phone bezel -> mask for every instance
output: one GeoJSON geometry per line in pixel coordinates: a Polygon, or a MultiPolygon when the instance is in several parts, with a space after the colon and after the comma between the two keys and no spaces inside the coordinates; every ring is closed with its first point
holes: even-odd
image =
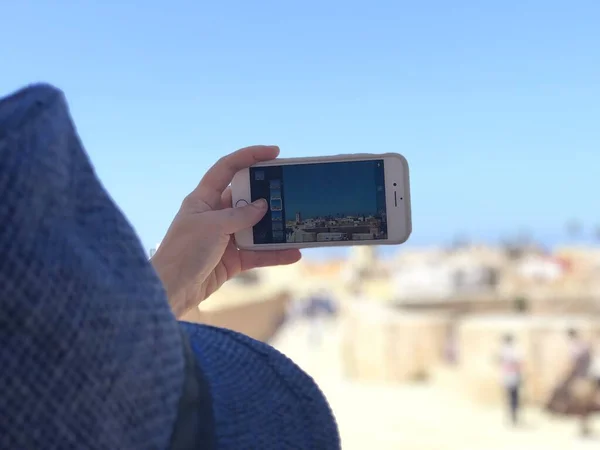
{"type": "MultiPolygon", "coordinates": [[[[388,238],[380,240],[320,242],[292,243],[260,244],[253,244],[253,232],[251,228],[243,230],[235,234],[236,245],[241,249],[254,250],[274,250],[292,248],[306,248],[335,247],[365,245],[384,245],[401,244],[408,239],[412,231],[409,173],[407,158],[397,153],[386,153],[384,154],[363,154],[341,155],[313,158],[283,158],[257,164],[252,167],[281,165],[333,163],[337,162],[373,160],[380,159],[384,160],[384,171],[388,233],[388,238]]],[[[248,168],[237,172],[231,183],[232,197],[232,203],[234,207],[249,201],[251,197],[250,186],[250,172],[248,168]]]]}

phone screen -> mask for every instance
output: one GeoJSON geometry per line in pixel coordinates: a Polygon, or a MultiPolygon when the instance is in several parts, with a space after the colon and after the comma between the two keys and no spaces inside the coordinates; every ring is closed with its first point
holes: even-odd
{"type": "Polygon", "coordinates": [[[262,220],[253,228],[254,244],[296,243],[387,239],[386,201],[384,171],[384,160],[368,160],[366,161],[332,162],[258,167],[250,167],[250,185],[252,201],[263,198],[269,202],[269,210],[262,220]]]}

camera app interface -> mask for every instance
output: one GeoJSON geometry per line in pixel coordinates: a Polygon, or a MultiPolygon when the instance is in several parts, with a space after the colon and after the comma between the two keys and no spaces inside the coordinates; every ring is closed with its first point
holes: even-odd
{"type": "Polygon", "coordinates": [[[384,160],[359,161],[288,165],[250,168],[251,201],[264,197],[269,203],[269,209],[266,215],[253,229],[254,244],[319,242],[387,239],[387,234],[384,166],[384,160]]]}

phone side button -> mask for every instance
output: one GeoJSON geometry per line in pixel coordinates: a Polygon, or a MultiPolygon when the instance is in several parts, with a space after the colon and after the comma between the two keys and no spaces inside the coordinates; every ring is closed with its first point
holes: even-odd
{"type": "Polygon", "coordinates": [[[235,205],[236,207],[240,207],[248,205],[248,201],[247,201],[243,199],[239,199],[241,200],[236,201],[235,205]]]}

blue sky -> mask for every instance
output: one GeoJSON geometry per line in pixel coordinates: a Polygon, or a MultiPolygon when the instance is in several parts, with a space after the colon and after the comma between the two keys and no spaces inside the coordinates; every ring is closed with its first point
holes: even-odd
{"type": "Polygon", "coordinates": [[[0,92],[5,93],[36,80],[50,81],[65,90],[81,135],[104,184],[133,223],[147,248],[160,240],[182,200],[216,158],[239,147],[259,143],[281,145],[283,157],[362,152],[400,151],[410,160],[413,200],[413,244],[443,243],[458,233],[488,240],[524,229],[547,241],[561,237],[565,221],[577,217],[587,229],[600,222],[597,175],[600,167],[600,2],[594,0],[501,2],[465,1],[268,1],[63,1],[23,0],[3,3],[0,33],[0,92]]]}

